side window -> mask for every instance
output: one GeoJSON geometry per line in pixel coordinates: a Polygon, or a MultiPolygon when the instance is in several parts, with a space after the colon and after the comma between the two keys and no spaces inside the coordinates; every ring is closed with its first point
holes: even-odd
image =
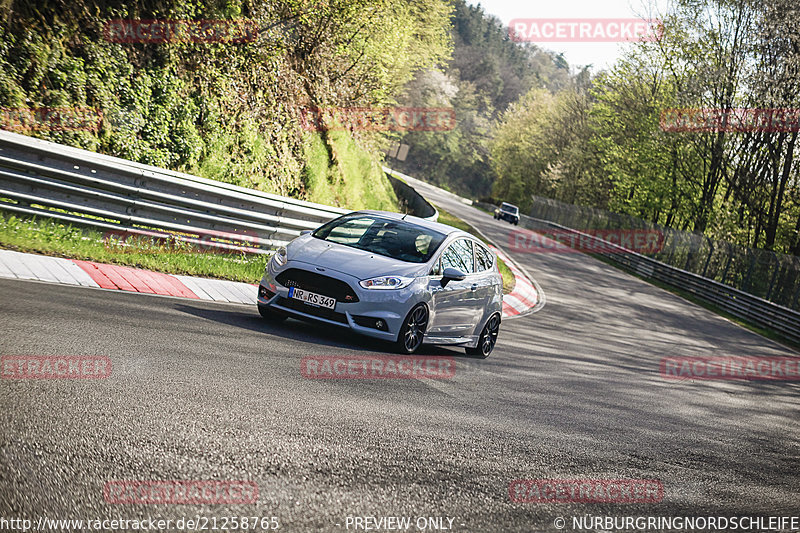
{"type": "Polygon", "coordinates": [[[491,268],[493,263],[493,258],[491,252],[481,245],[475,243],[475,246],[477,269],[480,272],[487,270],[491,268]]]}
{"type": "Polygon", "coordinates": [[[462,260],[467,267],[463,272],[469,274],[476,272],[475,268],[473,246],[473,242],[470,240],[460,240],[456,242],[460,243],[464,248],[460,251],[460,255],[462,258],[462,260]]]}
{"type": "Polygon", "coordinates": [[[472,245],[471,241],[464,239],[458,239],[449,246],[441,256],[441,268],[443,272],[445,268],[454,268],[459,270],[466,274],[474,273],[474,267],[472,245]]]}
{"type": "Polygon", "coordinates": [[[442,254],[440,262],[440,273],[443,273],[444,269],[452,267],[457,269],[461,267],[460,259],[457,251],[455,247],[455,243],[453,243],[447,247],[447,248],[442,254]]]}

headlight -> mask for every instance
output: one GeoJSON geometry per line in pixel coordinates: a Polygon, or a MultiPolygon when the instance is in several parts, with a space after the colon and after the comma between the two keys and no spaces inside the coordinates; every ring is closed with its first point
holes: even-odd
{"type": "Polygon", "coordinates": [[[360,281],[360,286],[366,289],[376,289],[383,290],[404,288],[413,282],[415,278],[411,278],[396,276],[383,276],[379,277],[360,281]]]}
{"type": "Polygon", "coordinates": [[[287,260],[287,251],[286,247],[281,247],[273,254],[272,261],[276,267],[280,267],[286,264],[287,260]]]}

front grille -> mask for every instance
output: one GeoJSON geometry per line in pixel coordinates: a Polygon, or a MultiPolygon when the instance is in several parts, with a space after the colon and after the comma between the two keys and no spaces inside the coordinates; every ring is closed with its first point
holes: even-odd
{"type": "Polygon", "coordinates": [[[345,324],[349,323],[348,322],[345,314],[336,312],[331,309],[312,306],[305,303],[299,300],[289,298],[279,297],[276,303],[281,306],[311,315],[345,324]]]}
{"type": "Polygon", "coordinates": [[[294,268],[290,268],[280,274],[275,278],[277,282],[286,287],[294,287],[337,299],[337,303],[354,303],[359,301],[358,297],[350,285],[343,281],[331,277],[300,269],[294,268]]]}

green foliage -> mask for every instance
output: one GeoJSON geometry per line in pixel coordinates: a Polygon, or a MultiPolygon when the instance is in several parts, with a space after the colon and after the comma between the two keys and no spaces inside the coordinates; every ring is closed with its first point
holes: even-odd
{"type": "Polygon", "coordinates": [[[369,104],[389,102],[418,69],[431,67],[451,54],[448,32],[451,7],[448,2],[441,0],[310,0],[294,2],[282,1],[275,2],[274,9],[286,23],[282,25],[284,45],[297,73],[303,78],[303,84],[311,104],[316,106],[369,104]]]}
{"type": "Polygon", "coordinates": [[[549,194],[552,186],[548,183],[546,174],[550,164],[554,161],[548,134],[556,107],[556,99],[551,93],[543,89],[534,89],[517,103],[510,106],[499,122],[491,144],[492,164],[495,173],[498,177],[494,184],[493,196],[503,200],[514,201],[523,211],[530,206],[530,194],[549,194]]]}
{"type": "MultiPolygon", "coordinates": [[[[303,198],[309,185],[303,182],[306,151],[303,131],[299,128],[295,109],[306,105],[381,105],[391,100],[417,69],[431,67],[450,56],[449,16],[452,8],[446,0],[268,0],[264,2],[201,0],[175,0],[112,4],[96,0],[79,0],[63,5],[36,0],[10,3],[0,24],[0,108],[65,107],[95,108],[103,114],[101,126],[87,131],[28,130],[22,133],[146,163],[279,194],[303,198]],[[114,43],[104,39],[104,25],[111,19],[245,19],[254,21],[260,30],[255,40],[243,43],[223,42],[114,43]]],[[[343,173],[347,180],[355,172],[366,172],[356,180],[376,180],[377,153],[370,147],[370,166],[360,159],[343,173]]],[[[375,207],[395,208],[382,193],[377,193],[375,207]]],[[[356,202],[374,200],[365,191],[356,202]]],[[[381,183],[377,190],[384,191],[389,183],[381,183]]]]}
{"type": "Polygon", "coordinates": [[[569,70],[557,66],[555,56],[532,45],[520,45],[509,40],[506,27],[496,18],[486,14],[480,6],[469,5],[465,0],[456,0],[453,21],[453,60],[443,67],[443,71],[421,70],[406,88],[399,101],[404,105],[416,107],[452,107],[456,114],[456,127],[451,131],[411,132],[401,136],[401,142],[410,145],[408,160],[404,162],[391,160],[389,164],[403,171],[464,194],[478,197],[489,194],[495,175],[489,160],[489,143],[492,124],[509,105],[534,87],[545,87],[554,90],[569,83],[569,70]]]}
{"type": "Polygon", "coordinates": [[[398,200],[390,183],[386,178],[380,165],[346,133],[338,131],[331,131],[324,134],[315,133],[307,135],[306,154],[307,163],[304,171],[308,199],[313,202],[356,209],[397,210],[398,200]]]}
{"type": "Polygon", "coordinates": [[[691,191],[683,179],[678,179],[676,157],[679,150],[675,136],[660,129],[660,110],[670,107],[674,92],[671,85],[657,78],[649,83],[643,82],[641,73],[646,72],[645,58],[630,57],[619,62],[610,72],[600,75],[594,82],[592,93],[595,99],[589,123],[591,131],[591,145],[600,156],[592,173],[608,177],[605,202],[589,202],[597,206],[647,219],[667,225],[688,225],[691,210],[691,191]]]}
{"type": "Polygon", "coordinates": [[[746,245],[800,254],[800,165],[798,161],[798,131],[740,130],[712,127],[704,131],[674,131],[661,123],[662,113],[670,109],[796,109],[800,107],[800,9],[792,0],[771,0],[761,3],[720,0],[677,0],[664,17],[664,37],[658,42],[632,44],[613,68],[591,79],[581,72],[556,92],[534,89],[508,108],[496,125],[491,144],[491,163],[496,179],[492,195],[501,199],[515,199],[525,209],[532,194],[604,209],[746,245]]]}

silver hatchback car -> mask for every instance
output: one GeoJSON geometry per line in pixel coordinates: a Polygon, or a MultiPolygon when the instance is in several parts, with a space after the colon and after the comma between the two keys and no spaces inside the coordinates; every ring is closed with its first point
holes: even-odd
{"type": "Polygon", "coordinates": [[[311,233],[300,236],[276,252],[268,263],[259,287],[258,306],[261,315],[270,320],[281,320],[288,316],[319,321],[348,328],[360,334],[393,342],[401,353],[412,354],[424,343],[465,346],[467,354],[488,357],[495,345],[500,327],[502,302],[502,281],[495,254],[470,234],[449,226],[406,215],[377,211],[360,211],[344,215],[323,225],[311,233]]]}

